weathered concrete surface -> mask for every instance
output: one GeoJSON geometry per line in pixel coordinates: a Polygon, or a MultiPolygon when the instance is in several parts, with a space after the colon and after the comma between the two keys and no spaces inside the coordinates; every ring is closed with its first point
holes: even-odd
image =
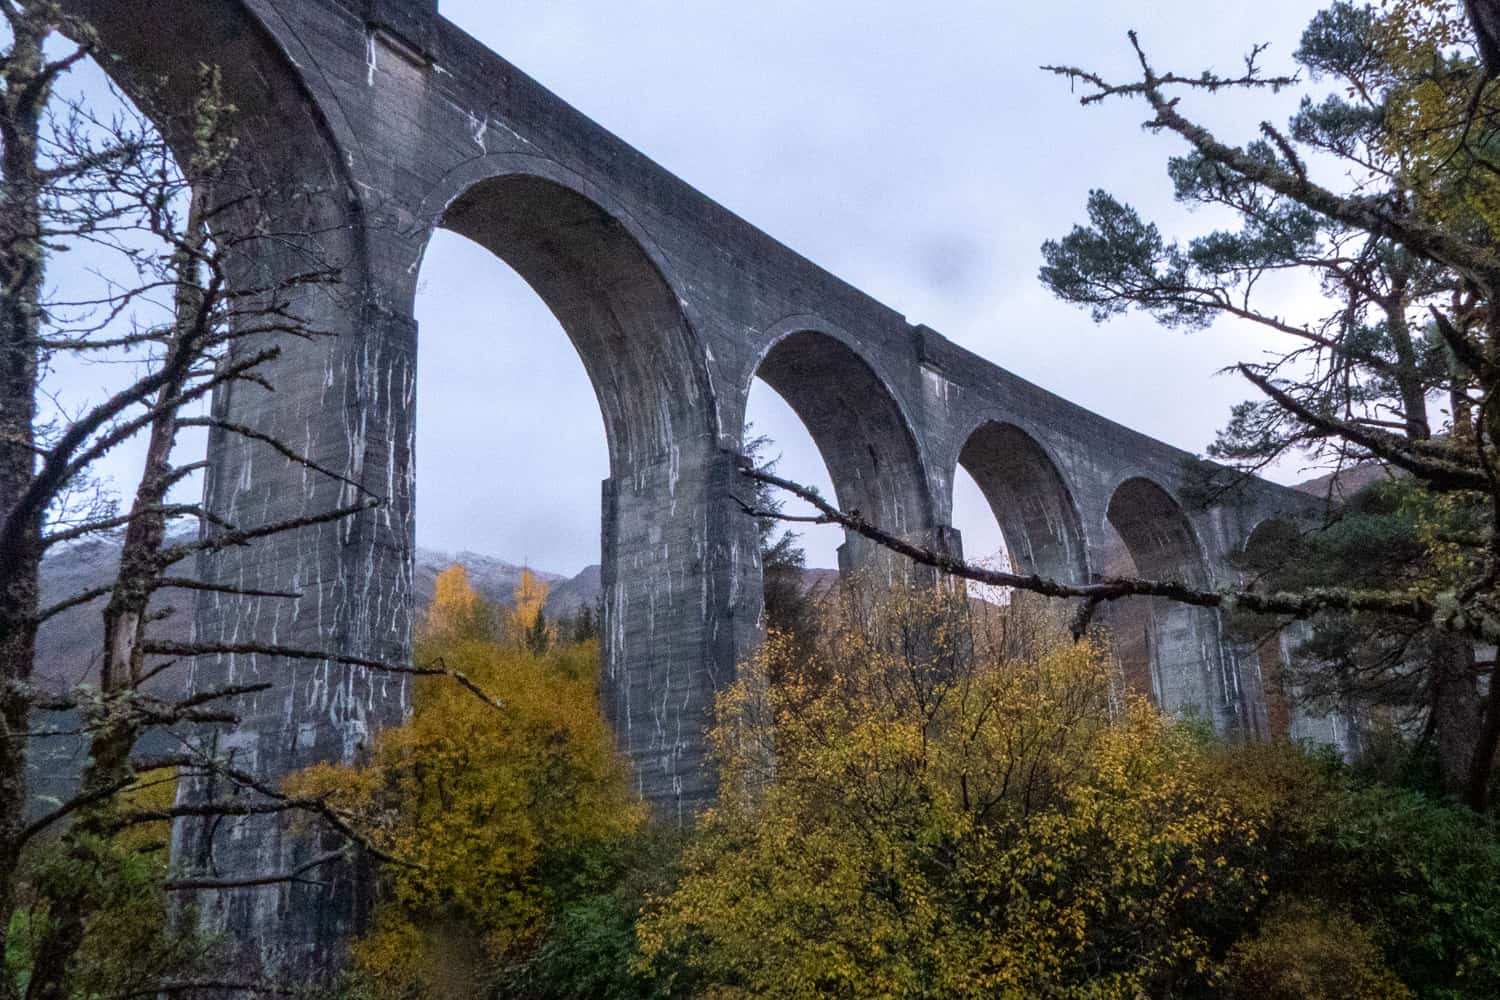
{"type": "MultiPolygon", "coordinates": [[[[759,374],[800,413],[825,457],[841,501],[911,538],[952,546],[952,479],[961,461],[983,486],[1021,566],[1078,579],[1119,566],[1214,586],[1230,578],[1225,558],[1264,517],[1306,509],[1308,498],[1262,483],[1228,507],[1188,512],[1177,500],[1186,456],[1019,379],[853,289],[731,214],[587,119],[438,15],[434,0],[67,0],[94,18],[125,86],[144,97],[141,80],[167,79],[151,103],[166,110],[189,99],[200,62],[223,66],[227,96],[242,111],[243,148],[269,184],[266,209],[284,224],[315,232],[344,275],[340,294],[308,291],[300,308],[335,337],[291,345],[273,373],[276,394],[239,387],[216,402],[233,419],[285,437],[389,502],[381,511],[210,561],[209,577],[305,595],[297,602],[206,599],[197,613],[201,637],[270,640],[393,659],[409,656],[412,614],[414,299],[424,248],[433,230],[446,226],[486,246],[516,269],[556,313],[590,373],[606,422],[612,471],[602,490],[607,706],[642,793],[664,817],[685,820],[716,793],[703,738],[717,692],[757,640],[761,597],[754,528],[734,502],[748,391],[759,374]]],[[[404,716],[409,694],[402,680],[336,666],[227,657],[197,667],[207,681],[270,679],[276,687],[243,706],[247,723],[227,739],[242,765],[273,778],[317,760],[354,758],[375,730],[404,716]]],[[[1210,718],[1222,731],[1266,731],[1259,656],[1228,643],[1214,615],[1147,602],[1118,614],[1134,675],[1169,709],[1210,718]]],[[[303,886],[242,890],[205,897],[205,910],[271,972],[307,970],[360,919],[362,882],[347,872],[326,889],[303,886]]],[[[348,502],[353,493],[308,476],[252,443],[215,439],[207,503],[237,524],[263,523],[348,502]]],[[[316,849],[271,821],[178,829],[179,859],[221,873],[287,869],[316,849]]],[[[842,553],[845,568],[894,567],[854,539],[842,553]]],[[[258,265],[268,275],[293,265],[272,255],[258,265]]]]}

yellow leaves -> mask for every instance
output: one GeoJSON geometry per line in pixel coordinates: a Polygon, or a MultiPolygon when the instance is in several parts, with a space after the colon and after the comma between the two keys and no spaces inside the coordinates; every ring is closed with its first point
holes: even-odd
{"type": "Polygon", "coordinates": [[[1413,994],[1389,969],[1371,931],[1346,916],[1305,905],[1284,907],[1273,913],[1257,935],[1237,944],[1228,957],[1222,994],[1231,1000],[1259,1000],[1264,997],[1294,996],[1308,1000],[1405,1000],[1413,994]]]}
{"type": "Polygon", "coordinates": [[[1455,0],[1385,0],[1379,7],[1378,34],[1386,61],[1398,69],[1411,73],[1430,66],[1435,53],[1450,51],[1467,44],[1471,35],[1461,4],[1455,0]]]}
{"type": "MultiPolygon", "coordinates": [[[[1395,159],[1401,179],[1408,185],[1419,207],[1438,224],[1467,226],[1479,220],[1493,233],[1500,232],[1500,180],[1489,169],[1479,166],[1467,141],[1481,142],[1466,124],[1480,79],[1478,72],[1455,73],[1449,60],[1468,46],[1471,34],[1462,6],[1454,0],[1386,0],[1379,9],[1375,25],[1380,54],[1392,80],[1385,106],[1384,152],[1395,159]]],[[[1500,86],[1486,84],[1477,106],[1481,121],[1500,107],[1500,86]]]]}
{"type": "Polygon", "coordinates": [[[438,641],[451,640],[461,637],[472,637],[475,625],[481,613],[480,598],[470,583],[465,568],[456,562],[437,576],[433,601],[428,611],[422,637],[438,641]]]}
{"type": "Polygon", "coordinates": [[[457,644],[503,642],[518,649],[528,649],[539,654],[558,644],[557,626],[547,623],[544,612],[550,586],[528,569],[523,569],[514,590],[511,606],[499,610],[484,600],[473,587],[463,566],[455,564],[439,574],[435,582],[434,599],[419,633],[418,658],[430,660],[442,657],[457,644]]]}
{"type": "MultiPolygon", "coordinates": [[[[174,769],[164,768],[144,772],[138,775],[133,785],[119,796],[115,805],[121,813],[150,812],[165,812],[174,805],[177,789],[177,776],[174,769]]],[[[113,839],[117,847],[125,851],[140,852],[165,848],[170,840],[170,821],[164,820],[156,823],[131,825],[115,835],[113,839]]]]}
{"type": "Polygon", "coordinates": [[[1247,912],[1265,892],[1263,873],[1253,865],[1265,815],[1286,796],[1270,791],[1248,812],[1236,807],[1241,787],[1197,733],[1164,717],[1139,700],[1113,698],[1114,673],[1104,649],[1071,641],[1035,622],[970,619],[969,638],[960,638],[967,609],[942,604],[947,598],[901,595],[893,606],[844,609],[806,662],[778,662],[788,650],[773,640],[722,699],[715,739],[726,777],[726,793],[686,856],[686,874],[669,897],[654,901],[637,928],[647,969],[683,968],[707,985],[732,983],[741,996],[1139,997],[1183,976],[1211,979],[1218,959],[1198,927],[1205,913],[1247,912]]]}
{"type": "MultiPolygon", "coordinates": [[[[504,706],[500,712],[444,678],[425,678],[418,684],[411,722],[382,734],[363,768],[317,766],[299,774],[286,785],[295,794],[321,797],[352,817],[360,832],[381,849],[413,865],[388,867],[375,931],[355,948],[355,965],[375,997],[477,997],[496,961],[528,949],[546,920],[541,866],[560,853],[620,837],[644,823],[644,810],[631,794],[597,699],[598,643],[564,646],[540,657],[506,643],[465,638],[462,629],[430,633],[423,650],[464,673],[504,706]]],[[[469,612],[471,589],[460,572],[448,572],[436,621],[444,627],[469,612]]]]}
{"type": "Polygon", "coordinates": [[[528,569],[523,570],[513,593],[512,604],[506,615],[505,633],[516,643],[523,642],[534,627],[544,610],[549,590],[548,584],[537,577],[528,569]]]}

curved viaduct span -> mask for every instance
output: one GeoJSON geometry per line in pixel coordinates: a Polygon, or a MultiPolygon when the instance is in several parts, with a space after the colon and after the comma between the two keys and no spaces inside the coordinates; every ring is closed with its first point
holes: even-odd
{"type": "MultiPolygon", "coordinates": [[[[209,577],[264,591],[302,591],[300,601],[205,598],[196,615],[201,638],[276,642],[404,661],[411,649],[416,325],[412,307],[424,249],[434,229],[449,228],[491,249],[524,277],[558,317],[586,365],[605,417],[611,466],[603,491],[606,703],[643,794],[664,817],[686,817],[716,791],[703,737],[715,695],[758,641],[761,593],[755,526],[734,503],[749,385],[759,375],[798,411],[821,451],[842,504],[922,543],[959,548],[950,520],[954,469],[965,465],[988,496],[1018,568],[1080,581],[1132,563],[1140,574],[1217,585],[1230,579],[1225,558],[1264,517],[1307,507],[1307,497],[1257,482],[1230,507],[1190,512],[1177,499],[1187,455],[1052,395],[949,342],[820,269],[683,183],[444,20],[430,0],[68,0],[91,17],[113,55],[111,71],[146,106],[168,112],[192,99],[200,63],[219,65],[242,132],[242,151],[266,181],[265,209],[283,225],[317,234],[342,267],[342,292],[308,289],[299,308],[335,337],[289,343],[272,373],[275,395],[241,385],[215,403],[234,420],[296,443],[389,502],[360,518],[213,559],[209,577]]],[[[357,753],[373,731],[404,717],[410,693],[401,677],[243,656],[196,665],[201,679],[274,682],[243,707],[245,722],[222,746],[268,777],[357,753]]],[[[1120,629],[1135,678],[1166,708],[1210,718],[1219,730],[1259,736],[1269,726],[1258,655],[1228,642],[1214,613],[1144,602],[1120,629]]],[[[344,877],[315,902],[307,885],[224,892],[209,906],[272,965],[293,969],[358,917],[362,882],[344,877]]],[[[245,526],[329,509],[352,497],[249,440],[213,440],[206,502],[222,517],[245,526]]],[[[288,870],[311,848],[267,820],[233,828],[177,830],[178,856],[222,872],[288,870]]],[[[844,569],[881,564],[867,542],[850,538],[841,553],[844,569]]],[[[292,264],[268,257],[261,279],[292,264]]]]}

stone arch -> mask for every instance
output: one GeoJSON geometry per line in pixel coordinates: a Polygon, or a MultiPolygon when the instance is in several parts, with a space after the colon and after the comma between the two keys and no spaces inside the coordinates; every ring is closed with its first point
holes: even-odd
{"type": "Polygon", "coordinates": [[[1164,488],[1144,477],[1133,477],[1121,482],[1111,495],[1107,513],[1108,520],[1122,538],[1140,574],[1152,579],[1178,579],[1193,586],[1204,586],[1209,581],[1202,548],[1182,507],[1164,488]]]}
{"type": "MultiPolygon", "coordinates": [[[[756,616],[741,610],[753,525],[731,515],[729,490],[736,484],[733,456],[719,449],[715,398],[704,349],[670,280],[670,268],[642,228],[597,188],[548,160],[530,155],[498,154],[468,160],[436,184],[420,210],[419,252],[434,228],[447,229],[487,249],[514,270],[549,308],[577,351],[602,411],[611,471],[602,489],[603,701],[621,749],[632,765],[638,790],[665,820],[684,822],[716,794],[717,776],[707,762],[703,734],[712,722],[715,693],[730,680],[756,616]]],[[[414,300],[420,256],[394,294],[414,300]]]]}
{"type": "MultiPolygon", "coordinates": [[[[858,512],[884,529],[901,536],[926,538],[932,529],[934,512],[924,463],[911,424],[897,396],[869,362],[841,336],[799,321],[779,325],[753,372],[782,397],[804,423],[828,469],[840,509],[858,512]]],[[[865,539],[848,534],[840,553],[840,569],[845,572],[866,569],[877,556],[877,547],[865,539]]],[[[748,398],[748,384],[741,398],[748,398]]]]}
{"type": "Polygon", "coordinates": [[[1081,523],[1073,496],[1056,464],[1033,436],[1014,424],[990,419],[976,428],[965,441],[957,462],[971,475],[988,502],[1000,528],[1015,570],[1066,582],[1085,581],[1088,577],[1088,565],[1081,523]]]}
{"type": "MultiPolygon", "coordinates": [[[[302,546],[298,585],[326,615],[287,621],[273,603],[251,598],[198,598],[195,614],[201,636],[244,635],[245,630],[317,640],[336,633],[341,649],[374,657],[404,657],[409,651],[408,572],[369,572],[365,564],[378,559],[375,523],[401,517],[405,484],[374,472],[388,466],[386,449],[368,446],[372,436],[350,434],[350,422],[381,423],[391,420],[392,393],[372,393],[371,414],[358,415],[355,385],[368,386],[407,332],[371,289],[369,237],[351,174],[364,155],[305,42],[269,0],[173,5],[171,11],[145,17],[142,4],[108,0],[63,0],[63,7],[84,18],[100,38],[101,66],[179,152],[192,144],[192,110],[202,95],[204,65],[217,70],[224,100],[235,108],[228,122],[236,134],[236,184],[249,193],[241,210],[268,233],[309,234],[303,249],[276,251],[258,243],[229,260],[229,283],[264,288],[314,267],[337,273],[338,292],[309,287],[286,292],[288,310],[330,337],[284,339],[279,357],[259,370],[281,397],[274,405],[254,387],[231,384],[215,394],[215,408],[235,422],[280,440],[298,442],[301,452],[389,500],[386,508],[344,521],[340,538],[368,545],[302,546]],[[163,25],[192,44],[163,44],[163,25]],[[328,391],[317,393],[309,383],[326,373],[328,391]]],[[[261,443],[215,431],[209,434],[210,465],[205,475],[204,505],[224,520],[247,528],[348,504],[346,486],[322,477],[286,483],[278,459],[261,443]]],[[[268,557],[232,550],[203,559],[201,570],[210,581],[234,581],[245,588],[285,589],[287,567],[268,557]]],[[[326,710],[330,728],[370,729],[402,717],[404,696],[372,700],[360,691],[364,676],[326,710]]],[[[245,699],[239,709],[249,725],[283,718],[285,686],[297,686],[311,670],[306,664],[283,664],[277,689],[245,699]]],[[[319,735],[313,741],[322,753],[348,741],[319,735]]],[[[393,370],[389,385],[401,386],[401,372],[393,370]]]]}
{"type": "Polygon", "coordinates": [[[594,386],[604,418],[614,480],[679,451],[690,441],[707,448],[715,438],[714,405],[702,349],[666,276],[638,230],[623,221],[623,213],[606,208],[559,171],[522,158],[496,157],[476,180],[471,165],[464,176],[445,179],[444,188],[465,185],[452,196],[428,199],[441,206],[434,223],[484,246],[514,269],[547,304],[573,343],[594,386]]]}
{"type": "Polygon", "coordinates": [[[1293,518],[1273,514],[1255,522],[1239,551],[1241,569],[1253,577],[1266,570],[1279,567],[1291,553],[1290,543],[1301,536],[1301,529],[1293,518]]]}
{"type": "Polygon", "coordinates": [[[192,40],[192,45],[162,45],[162,20],[142,14],[142,5],[105,0],[64,0],[64,8],[83,17],[101,40],[103,70],[161,129],[169,143],[180,150],[191,145],[191,111],[202,92],[201,67],[212,66],[219,72],[224,99],[235,108],[231,123],[240,138],[235,160],[254,165],[251,180],[262,192],[275,192],[282,204],[269,205],[271,194],[258,195],[257,201],[286,224],[299,224],[320,237],[350,273],[348,283],[363,278],[366,248],[356,244],[358,230],[345,224],[359,211],[351,200],[351,168],[363,154],[336,101],[314,91],[307,69],[318,64],[273,5],[262,0],[178,5],[169,15],[172,36],[192,40]]]}
{"type": "MultiPolygon", "coordinates": [[[[1132,598],[1112,610],[1111,621],[1119,635],[1121,658],[1128,678],[1136,687],[1148,689],[1161,709],[1174,714],[1196,716],[1211,722],[1219,732],[1226,732],[1236,724],[1241,700],[1236,677],[1225,668],[1225,649],[1218,613],[1159,598],[1132,598]]],[[[1143,578],[1180,581],[1194,587],[1208,587],[1211,581],[1203,549],[1189,519],[1177,500],[1161,486],[1146,477],[1131,477],[1120,483],[1111,496],[1105,517],[1122,542],[1131,570],[1143,578]]]]}
{"type": "MultiPolygon", "coordinates": [[[[1275,629],[1254,637],[1254,657],[1262,691],[1263,712],[1254,713],[1256,734],[1269,739],[1288,739],[1292,730],[1292,700],[1285,669],[1289,658],[1288,643],[1295,640],[1283,629],[1275,629]]],[[[1297,524],[1288,518],[1267,517],[1253,527],[1239,553],[1242,570],[1253,584],[1259,574],[1281,565],[1291,548],[1287,543],[1300,534],[1297,524]]]]}

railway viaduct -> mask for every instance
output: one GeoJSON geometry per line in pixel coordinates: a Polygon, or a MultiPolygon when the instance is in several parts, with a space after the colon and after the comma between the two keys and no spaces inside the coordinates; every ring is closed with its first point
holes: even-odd
{"type": "MultiPolygon", "coordinates": [[[[715,794],[703,736],[715,695],[758,641],[761,594],[755,527],[735,503],[747,393],[758,375],[799,413],[823,455],[841,503],[916,541],[961,550],[950,521],[954,472],[961,463],[985,490],[1018,567],[1076,581],[1123,569],[1211,586],[1231,581],[1226,558],[1264,518],[1307,509],[1307,497],[1257,482],[1226,507],[1192,510],[1179,501],[1186,455],[1024,381],[826,273],[651,162],[445,20],[431,0],[66,0],[93,21],[110,56],[104,65],[145,108],[187,106],[204,63],[221,68],[247,160],[268,183],[265,211],[293,231],[315,232],[342,267],[340,295],[310,288],[298,308],[333,337],[289,344],[271,374],[275,394],[238,386],[215,403],[235,420],[294,443],[388,502],[359,518],[214,557],[203,572],[246,589],[302,592],[299,601],[203,596],[195,618],[200,638],[274,641],[388,660],[409,659],[412,627],[414,364],[419,333],[412,311],[424,249],[434,229],[450,229],[490,249],[524,277],[560,320],[587,368],[605,418],[611,476],[602,486],[606,705],[642,793],[666,819],[683,820],[715,794]]],[[[195,665],[202,680],[274,683],[241,706],[245,722],[221,743],[244,766],[273,778],[317,761],[347,759],[410,707],[405,679],[324,663],[291,663],[241,655],[195,665]]],[[[1269,724],[1259,656],[1230,642],[1214,613],[1144,601],[1123,627],[1134,676],[1168,710],[1201,715],[1222,731],[1260,736],[1269,724]]],[[[205,894],[203,913],[252,947],[265,967],[287,971],[317,963],[318,948],[345,935],[361,908],[362,880],[346,874],[321,888],[295,884],[205,894]]],[[[346,487],[313,479],[254,441],[214,439],[205,502],[224,519],[244,526],[326,510],[352,499],[346,487]]],[[[221,872],[289,870],[316,848],[269,820],[206,829],[180,827],[175,838],[179,861],[221,872]]],[[[867,542],[851,537],[840,554],[845,570],[881,564],[867,542]]],[[[268,256],[263,276],[292,266],[268,256]]]]}

